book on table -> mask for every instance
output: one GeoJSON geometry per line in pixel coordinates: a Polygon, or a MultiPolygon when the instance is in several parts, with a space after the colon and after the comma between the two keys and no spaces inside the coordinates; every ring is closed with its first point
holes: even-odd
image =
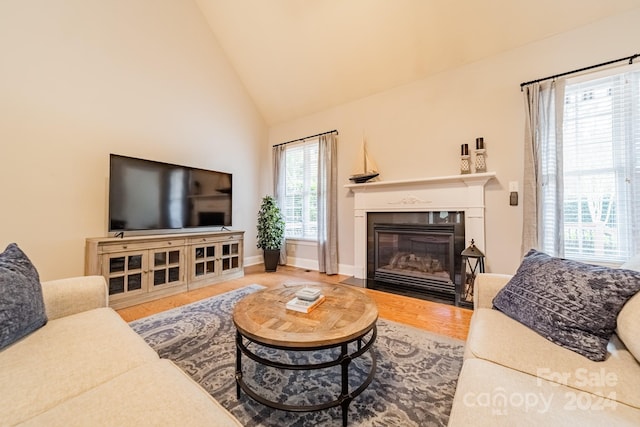
{"type": "Polygon", "coordinates": [[[287,301],[286,307],[287,309],[304,313],[308,313],[314,309],[319,305],[325,300],[325,296],[321,294],[318,298],[312,301],[303,300],[297,297],[294,298],[288,302],[287,301]]]}
{"type": "Polygon", "coordinates": [[[310,301],[314,301],[321,295],[321,291],[319,289],[315,288],[308,287],[304,287],[296,292],[295,296],[302,300],[310,301]]]}

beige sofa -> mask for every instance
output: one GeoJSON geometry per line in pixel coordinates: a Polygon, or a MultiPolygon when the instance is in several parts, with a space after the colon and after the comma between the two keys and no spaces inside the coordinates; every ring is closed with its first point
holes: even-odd
{"type": "Polygon", "coordinates": [[[0,351],[0,425],[41,426],[226,426],[241,426],[238,421],[203,389],[170,361],[161,359],[107,304],[106,284],[102,276],[90,276],[41,283],[48,321],[45,326],[0,351]]]}
{"type": "MultiPolygon", "coordinates": [[[[455,395],[449,426],[620,426],[640,426],[640,302],[640,294],[635,296],[624,306],[617,319],[617,333],[609,343],[607,360],[600,362],[594,362],[574,352],[554,344],[523,325],[492,308],[492,299],[512,276],[493,274],[480,274],[476,282],[474,300],[475,306],[465,350],[465,357],[455,395]]],[[[640,267],[631,264],[625,268],[640,267]]]]}

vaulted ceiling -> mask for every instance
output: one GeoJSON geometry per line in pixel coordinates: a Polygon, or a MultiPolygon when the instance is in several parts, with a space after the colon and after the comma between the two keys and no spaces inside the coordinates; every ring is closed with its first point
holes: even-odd
{"type": "Polygon", "coordinates": [[[383,91],[474,61],[573,29],[597,20],[640,6],[640,0],[335,0],[196,0],[222,47],[269,125],[284,122],[383,91]]]}

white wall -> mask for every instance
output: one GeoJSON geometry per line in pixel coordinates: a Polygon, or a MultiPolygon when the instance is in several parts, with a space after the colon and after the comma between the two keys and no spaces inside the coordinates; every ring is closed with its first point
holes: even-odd
{"type": "MultiPolygon", "coordinates": [[[[513,273],[519,264],[521,251],[522,206],[509,207],[508,182],[517,180],[522,188],[524,116],[522,95],[519,86],[522,82],[638,53],[640,7],[631,12],[609,18],[572,31],[401,87],[290,122],[273,126],[269,132],[269,145],[333,129],[339,129],[339,184],[347,184],[362,138],[366,134],[368,150],[379,166],[382,181],[459,174],[459,150],[462,143],[473,144],[477,136],[485,137],[488,170],[497,172],[497,178],[486,186],[486,254],[487,269],[494,272],[513,273]]],[[[350,274],[349,268],[353,263],[353,196],[342,186],[339,201],[339,262],[343,273],[350,274]]]]}
{"type": "Polygon", "coordinates": [[[245,253],[255,257],[255,216],[259,202],[261,168],[270,164],[266,145],[267,127],[221,50],[197,6],[191,1],[117,0],[3,0],[0,4],[0,183],[0,251],[10,242],[17,242],[35,263],[43,280],[84,274],[84,238],[107,235],[107,185],[109,152],[234,173],[234,228],[246,230],[245,253]]]}

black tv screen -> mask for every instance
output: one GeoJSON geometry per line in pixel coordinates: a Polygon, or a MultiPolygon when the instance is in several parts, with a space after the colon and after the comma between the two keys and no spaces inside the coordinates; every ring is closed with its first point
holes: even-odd
{"type": "Polygon", "coordinates": [[[173,230],[203,227],[232,226],[232,174],[177,165],[111,154],[110,158],[108,227],[110,232],[154,230],[173,230]]]}

